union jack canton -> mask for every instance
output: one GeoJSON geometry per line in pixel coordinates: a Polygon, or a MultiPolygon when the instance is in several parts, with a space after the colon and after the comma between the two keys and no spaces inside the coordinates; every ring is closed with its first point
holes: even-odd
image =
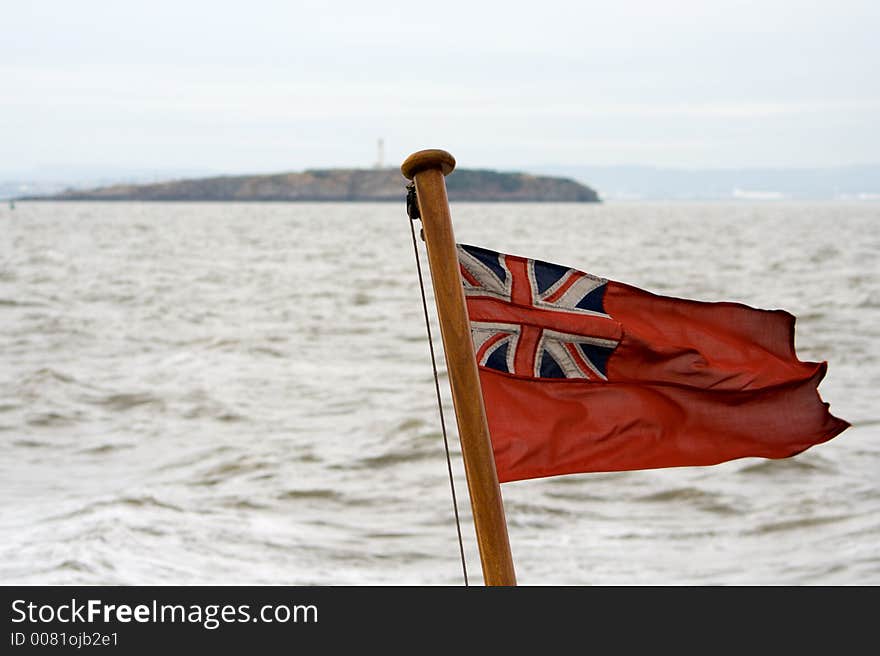
{"type": "Polygon", "coordinates": [[[605,312],[603,301],[608,280],[567,267],[501,253],[460,243],[457,248],[476,356],[479,366],[518,376],[552,379],[568,378],[606,381],[608,360],[622,337],[621,325],[605,312]]]}

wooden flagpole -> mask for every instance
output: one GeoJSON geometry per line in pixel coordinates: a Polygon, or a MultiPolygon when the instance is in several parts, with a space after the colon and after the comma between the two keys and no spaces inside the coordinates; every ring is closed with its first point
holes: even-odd
{"type": "Polygon", "coordinates": [[[484,407],[465,300],[444,177],[455,168],[455,158],[444,150],[424,150],[411,154],[401,166],[402,174],[415,184],[453,400],[485,585],[493,586],[512,586],[516,583],[502,499],[484,407]]]}

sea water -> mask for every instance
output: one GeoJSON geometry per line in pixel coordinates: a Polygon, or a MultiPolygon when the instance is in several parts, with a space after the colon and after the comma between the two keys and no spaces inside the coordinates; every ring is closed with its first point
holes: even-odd
{"type": "MultiPolygon", "coordinates": [[[[447,469],[408,221],[401,204],[67,203],[25,202],[0,210],[0,584],[104,584],[459,585],[462,575],[447,469]]],[[[502,489],[518,581],[526,585],[880,584],[880,267],[880,203],[660,203],[585,204],[452,204],[458,241],[563,264],[662,294],[787,310],[797,316],[796,347],[801,360],[830,362],[819,391],[834,413],[854,425],[832,441],[782,461],[747,458],[715,466],[567,476],[508,483],[502,489]]],[[[440,343],[436,345],[470,582],[481,583],[480,567],[440,343]]]]}

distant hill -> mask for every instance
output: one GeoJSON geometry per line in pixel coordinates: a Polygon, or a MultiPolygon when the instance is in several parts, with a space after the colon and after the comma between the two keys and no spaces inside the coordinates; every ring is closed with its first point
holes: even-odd
{"type": "MultiPolygon", "coordinates": [[[[325,169],[281,174],[224,176],[177,180],[148,184],[119,184],[91,189],[69,190],[49,195],[22,197],[17,200],[98,201],[400,201],[404,198],[407,181],[398,170],[390,169],[325,169]]],[[[567,202],[599,202],[599,196],[593,189],[569,178],[487,170],[457,169],[447,177],[449,201],[567,202]]]]}

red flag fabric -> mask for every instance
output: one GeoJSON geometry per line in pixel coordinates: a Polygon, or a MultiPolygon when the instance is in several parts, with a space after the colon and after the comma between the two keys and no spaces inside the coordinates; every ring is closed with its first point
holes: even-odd
{"type": "Polygon", "coordinates": [[[794,316],[780,310],[760,310],[739,303],[694,301],[663,296],[566,267],[460,244],[459,258],[497,472],[501,482],[565,474],[714,464],[742,457],[785,458],[836,436],[850,424],[832,415],[816,389],[826,373],[826,363],[801,362],[794,349],[794,316]]]}

